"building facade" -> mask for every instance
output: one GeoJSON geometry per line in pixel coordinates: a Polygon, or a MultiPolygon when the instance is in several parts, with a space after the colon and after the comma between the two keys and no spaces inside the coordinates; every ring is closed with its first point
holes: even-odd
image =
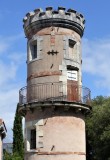
{"type": "Polygon", "coordinates": [[[3,140],[6,136],[6,132],[7,132],[5,124],[3,120],[1,118],[0,120],[0,160],[3,160],[3,140]]]}
{"type": "Polygon", "coordinates": [[[21,107],[19,111],[25,116],[25,160],[68,160],[86,160],[85,135],[85,113],[90,110],[90,90],[87,88],[82,86],[82,73],[81,68],[82,64],[81,45],[81,39],[83,35],[84,29],[85,20],[83,15],[74,10],[70,9],[66,10],[66,9],[62,7],[58,7],[57,11],[51,7],[47,7],[45,12],[40,9],[35,9],[34,12],[27,13],[25,18],[23,19],[24,25],[23,25],[26,37],[27,37],[27,86],[20,89],[19,94],[20,101],[19,102],[21,107]]]}

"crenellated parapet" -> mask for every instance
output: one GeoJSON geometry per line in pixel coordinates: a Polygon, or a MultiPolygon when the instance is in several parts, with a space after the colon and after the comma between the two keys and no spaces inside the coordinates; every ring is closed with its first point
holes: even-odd
{"type": "Polygon", "coordinates": [[[25,31],[25,34],[27,38],[31,35],[44,28],[49,27],[53,27],[51,26],[58,27],[67,28],[77,32],[82,38],[82,36],[84,31],[85,25],[84,27],[85,21],[83,15],[72,9],[68,9],[66,12],[66,9],[62,7],[58,7],[58,10],[53,10],[53,8],[52,7],[47,7],[45,12],[41,9],[36,9],[32,12],[27,13],[23,20],[24,24],[23,26],[25,31]]]}

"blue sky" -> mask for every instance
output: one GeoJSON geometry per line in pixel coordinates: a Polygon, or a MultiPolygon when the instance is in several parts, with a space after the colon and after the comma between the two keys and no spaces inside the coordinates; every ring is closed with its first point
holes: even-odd
{"type": "Polygon", "coordinates": [[[60,5],[68,9],[71,8],[76,10],[81,13],[85,16],[86,22],[85,32],[82,40],[83,48],[83,85],[91,89],[92,98],[98,95],[110,96],[110,73],[109,69],[110,61],[110,17],[109,19],[110,11],[110,1],[98,0],[33,0],[29,1],[25,0],[3,0],[0,4],[0,117],[4,119],[8,130],[8,133],[6,141],[11,143],[12,139],[12,133],[11,129],[13,125],[14,113],[15,113],[16,105],[18,101],[18,94],[20,88],[26,85],[26,39],[23,30],[23,24],[22,20],[26,13],[33,10],[37,8],[41,8],[45,9],[45,7],[49,6],[53,6],[56,10],[60,5]]]}

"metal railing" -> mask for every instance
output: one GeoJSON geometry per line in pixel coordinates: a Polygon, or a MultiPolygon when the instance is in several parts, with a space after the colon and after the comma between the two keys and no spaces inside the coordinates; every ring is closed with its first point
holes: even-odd
{"type": "Polygon", "coordinates": [[[26,86],[20,89],[19,94],[19,103],[22,104],[30,103],[35,102],[52,101],[61,101],[74,102],[86,104],[90,105],[91,98],[90,97],[90,91],[89,89],[85,87],[72,84],[65,84],[58,82],[60,83],[50,83],[36,84],[28,86],[26,86]]]}

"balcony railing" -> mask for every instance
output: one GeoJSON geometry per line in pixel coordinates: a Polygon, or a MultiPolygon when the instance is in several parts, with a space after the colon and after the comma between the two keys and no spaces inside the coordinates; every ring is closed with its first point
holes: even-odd
{"type": "Polygon", "coordinates": [[[90,100],[91,102],[90,95],[90,91],[89,89],[85,87],[72,84],[65,84],[58,82],[60,83],[52,83],[36,84],[28,86],[26,86],[20,89],[19,94],[19,103],[22,104],[30,103],[35,102],[53,101],[63,101],[72,102],[81,103],[85,104],[90,105],[90,100]]]}

